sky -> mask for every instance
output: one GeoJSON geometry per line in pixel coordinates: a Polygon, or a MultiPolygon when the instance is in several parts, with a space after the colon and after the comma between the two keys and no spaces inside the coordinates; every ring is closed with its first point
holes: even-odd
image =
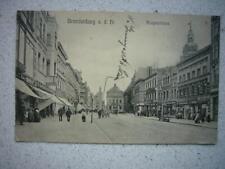
{"type": "Polygon", "coordinates": [[[121,53],[122,47],[118,40],[124,41],[125,27],[126,24],[134,26],[134,32],[128,32],[127,37],[126,57],[130,65],[125,68],[129,76],[129,77],[115,81],[112,79],[108,79],[106,87],[106,91],[112,87],[115,82],[121,90],[125,90],[130,82],[134,72],[140,67],[152,66],[159,67],[174,65],[179,62],[182,51],[187,39],[187,35],[189,27],[187,23],[191,22],[194,35],[194,40],[200,49],[210,44],[211,21],[209,16],[178,15],[138,13],[88,12],[51,12],[52,15],[55,16],[58,24],[58,38],[61,42],[69,58],[68,60],[74,68],[80,70],[82,73],[83,80],[86,81],[92,93],[95,95],[101,86],[103,90],[106,76],[117,76],[119,62],[121,58],[121,53]],[[128,16],[131,16],[134,22],[127,23],[128,16]],[[87,19],[89,23],[78,23],[79,20],[85,20],[87,19]],[[73,23],[69,23],[69,21],[73,20],[73,23]],[[106,19],[107,24],[103,24],[106,19]],[[111,19],[111,25],[109,23],[111,19]]]}

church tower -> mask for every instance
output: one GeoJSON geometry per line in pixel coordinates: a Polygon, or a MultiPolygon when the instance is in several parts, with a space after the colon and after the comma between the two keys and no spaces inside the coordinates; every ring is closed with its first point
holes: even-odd
{"type": "Polygon", "coordinates": [[[194,35],[192,30],[192,26],[191,21],[189,24],[188,22],[189,28],[187,36],[187,41],[183,48],[183,56],[181,57],[181,61],[184,61],[185,60],[197,52],[198,48],[197,44],[194,41],[194,35]]]}

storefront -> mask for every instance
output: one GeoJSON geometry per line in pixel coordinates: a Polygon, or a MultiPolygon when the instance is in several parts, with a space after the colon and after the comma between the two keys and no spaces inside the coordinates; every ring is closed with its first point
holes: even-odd
{"type": "Polygon", "coordinates": [[[33,110],[36,106],[37,107],[38,100],[39,100],[42,98],[40,97],[32,91],[32,90],[24,81],[17,78],[16,79],[15,85],[16,89],[16,120],[20,119],[23,115],[24,117],[25,112],[29,110],[33,110]]]}

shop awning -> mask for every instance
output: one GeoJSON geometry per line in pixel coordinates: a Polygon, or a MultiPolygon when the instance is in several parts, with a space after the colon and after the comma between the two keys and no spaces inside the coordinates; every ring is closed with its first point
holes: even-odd
{"type": "Polygon", "coordinates": [[[63,102],[59,100],[56,96],[45,91],[36,87],[32,87],[33,89],[39,93],[41,94],[39,95],[41,95],[43,99],[47,99],[52,101],[52,103],[63,104],[65,104],[63,102]]]}
{"type": "Polygon", "coordinates": [[[36,87],[31,87],[44,99],[48,99],[52,97],[52,94],[49,93],[43,90],[36,87]]]}
{"type": "Polygon", "coordinates": [[[73,107],[73,106],[66,98],[58,97],[64,104],[68,106],[73,107]]]}
{"type": "Polygon", "coordinates": [[[44,109],[48,106],[52,104],[53,102],[54,104],[53,100],[49,99],[45,100],[44,100],[38,104],[38,108],[40,111],[44,109]]]}
{"type": "Polygon", "coordinates": [[[16,90],[18,90],[23,93],[33,97],[40,98],[42,97],[40,97],[33,92],[27,84],[23,81],[17,78],[16,79],[16,90]]]}
{"type": "Polygon", "coordinates": [[[79,104],[77,106],[77,111],[82,111],[80,110],[85,109],[85,107],[83,105],[79,104]]]}

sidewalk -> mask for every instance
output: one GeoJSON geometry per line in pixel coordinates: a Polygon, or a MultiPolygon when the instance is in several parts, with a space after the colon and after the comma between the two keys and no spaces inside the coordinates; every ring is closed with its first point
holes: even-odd
{"type": "MultiPolygon", "coordinates": [[[[204,127],[208,128],[217,129],[217,122],[213,121],[209,122],[211,123],[206,122],[202,123],[196,123],[192,120],[182,119],[170,118],[170,122],[168,123],[176,123],[186,125],[191,125],[200,127],[204,127]]],[[[159,120],[158,117],[145,117],[151,120],[159,120]]]]}

